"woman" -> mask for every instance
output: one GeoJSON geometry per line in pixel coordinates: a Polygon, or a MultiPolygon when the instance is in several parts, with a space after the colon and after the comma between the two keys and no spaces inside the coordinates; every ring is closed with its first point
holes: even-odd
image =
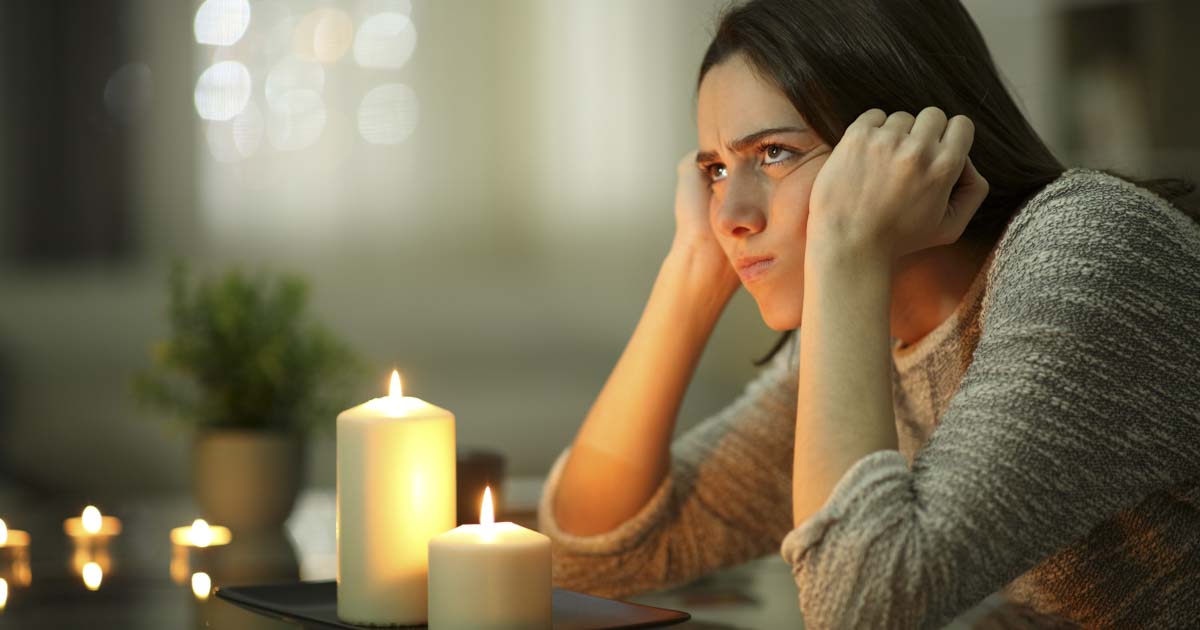
{"type": "Polygon", "coordinates": [[[1033,132],[1005,91],[977,29],[957,0],[756,0],[726,13],[701,66],[697,110],[699,152],[680,163],[676,205],[677,233],[634,335],[574,440],[551,471],[541,507],[541,527],[554,538],[556,583],[612,597],[662,587],[778,550],[792,567],[808,627],[938,627],[997,591],[1026,610],[1091,627],[1180,627],[1200,622],[1200,358],[1200,225],[1169,201],[1182,187],[1164,181],[1136,184],[1095,170],[1064,170],[1033,132]],[[714,324],[739,282],[754,296],[766,324],[778,331],[801,330],[734,404],[669,444],[680,401],[714,324]]]}

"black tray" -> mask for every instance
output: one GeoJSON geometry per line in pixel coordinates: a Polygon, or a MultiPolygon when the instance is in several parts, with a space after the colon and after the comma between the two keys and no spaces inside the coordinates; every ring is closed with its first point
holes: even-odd
{"type": "MultiPolygon", "coordinates": [[[[223,587],[216,589],[216,596],[257,613],[289,622],[317,628],[333,628],[357,630],[364,627],[340,621],[337,616],[337,589],[335,581],[324,581],[241,587],[223,587]]],[[[593,630],[654,627],[677,624],[691,619],[689,613],[606,599],[555,588],[552,595],[553,619],[553,630],[593,630]]]]}

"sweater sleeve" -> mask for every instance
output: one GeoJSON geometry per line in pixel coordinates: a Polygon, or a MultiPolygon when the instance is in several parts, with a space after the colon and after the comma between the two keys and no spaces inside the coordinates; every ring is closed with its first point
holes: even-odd
{"type": "Polygon", "coordinates": [[[553,515],[554,498],[569,449],[558,457],[546,482],[539,508],[539,529],[552,539],[554,585],[606,597],[621,597],[684,583],[721,567],[734,565],[775,551],[790,527],[790,482],[796,391],[795,336],[747,386],[742,395],[723,410],[699,423],[672,444],[669,473],[647,504],[632,518],[607,533],[580,537],[561,530],[553,515]]]}
{"type": "Polygon", "coordinates": [[[1009,226],[990,273],[980,340],[971,364],[939,424],[910,467],[897,451],[881,451],[862,458],[841,478],[823,508],[787,535],[780,551],[793,568],[803,615],[810,627],[938,627],[1118,512],[1152,493],[1200,474],[1200,387],[1196,340],[1200,337],[1200,227],[1156,197],[1121,180],[1095,173],[1055,183],[1034,198],[1009,226]]]}

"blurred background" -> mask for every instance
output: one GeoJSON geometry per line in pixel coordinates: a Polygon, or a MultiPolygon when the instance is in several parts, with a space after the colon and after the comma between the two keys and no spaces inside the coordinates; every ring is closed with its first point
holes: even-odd
{"type": "MultiPolygon", "coordinates": [[[[456,412],[460,444],[503,452],[512,475],[541,475],[570,440],[633,329],[671,237],[675,161],[694,144],[694,74],[724,0],[339,0],[116,0],[5,2],[0,7],[0,486],[103,497],[177,492],[188,487],[189,438],[135,403],[129,381],[148,364],[151,345],[166,335],[166,271],[177,257],[208,273],[231,266],[301,273],[310,281],[315,315],[377,368],[378,378],[362,383],[361,400],[384,393],[389,368],[399,368],[408,392],[456,412]]],[[[1199,54],[1200,3],[1190,0],[965,0],[1031,122],[1065,163],[1200,180],[1200,86],[1192,79],[1199,54]]],[[[742,292],[724,316],[685,401],[678,430],[685,430],[735,397],[775,338],[742,292]]],[[[307,451],[308,483],[329,488],[334,481],[332,432],[324,432],[307,451]]]]}

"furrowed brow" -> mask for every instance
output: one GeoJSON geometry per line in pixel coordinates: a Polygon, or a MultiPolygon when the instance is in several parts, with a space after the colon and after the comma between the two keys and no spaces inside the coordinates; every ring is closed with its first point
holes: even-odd
{"type": "MultiPolygon", "coordinates": [[[[805,127],[785,126],[765,129],[749,134],[738,139],[729,144],[729,149],[736,153],[740,153],[756,145],[764,138],[781,133],[801,133],[807,131],[805,127]]],[[[720,158],[715,151],[700,151],[696,157],[696,164],[701,165],[716,161],[720,158]]]]}

